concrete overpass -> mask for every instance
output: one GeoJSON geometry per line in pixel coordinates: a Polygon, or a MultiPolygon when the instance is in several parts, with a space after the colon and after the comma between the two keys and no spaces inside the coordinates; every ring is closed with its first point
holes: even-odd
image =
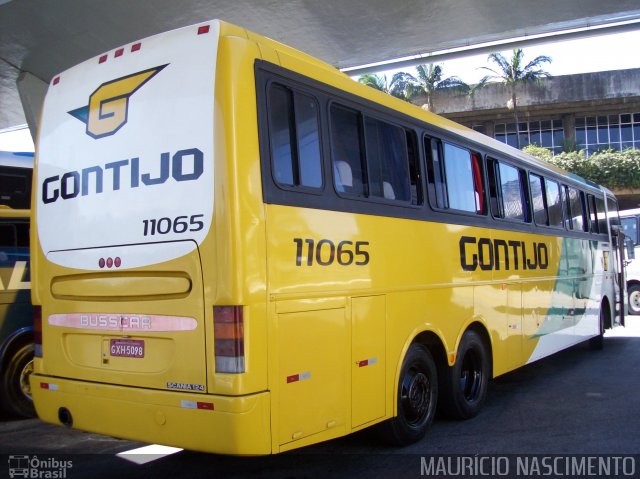
{"type": "Polygon", "coordinates": [[[396,2],[385,0],[141,0],[0,0],[0,130],[28,122],[33,131],[47,85],[54,75],[81,61],[118,46],[149,35],[214,18],[219,18],[238,24],[312,54],[339,68],[352,68],[383,61],[390,62],[387,67],[401,67],[425,61],[424,56],[431,55],[430,60],[467,54],[469,49],[495,50],[507,48],[516,40],[520,44],[549,41],[565,36],[592,35],[640,27],[640,3],[636,0],[543,0],[515,2],[511,0],[400,0],[396,2]]]}

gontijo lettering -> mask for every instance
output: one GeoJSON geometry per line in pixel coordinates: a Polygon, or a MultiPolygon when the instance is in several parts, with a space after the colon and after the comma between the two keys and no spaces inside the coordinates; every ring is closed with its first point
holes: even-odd
{"type": "Polygon", "coordinates": [[[478,267],[482,270],[524,270],[547,269],[549,262],[548,248],[545,243],[533,242],[527,243],[523,241],[485,238],[479,238],[468,236],[462,236],[459,241],[461,268],[466,271],[476,271],[478,267]]]}
{"type": "Polygon", "coordinates": [[[42,187],[42,202],[46,204],[53,203],[59,199],[66,200],[95,193],[102,193],[105,187],[115,192],[123,187],[137,188],[141,186],[149,186],[163,184],[171,178],[178,182],[191,181],[197,180],[202,174],[204,169],[203,152],[195,147],[190,149],[180,150],[171,156],[169,152],[161,153],[160,158],[160,171],[158,176],[154,177],[148,172],[140,173],[140,160],[136,157],[107,163],[103,166],[91,166],[78,171],[71,171],[64,174],[52,176],[43,180],[42,187]]]}

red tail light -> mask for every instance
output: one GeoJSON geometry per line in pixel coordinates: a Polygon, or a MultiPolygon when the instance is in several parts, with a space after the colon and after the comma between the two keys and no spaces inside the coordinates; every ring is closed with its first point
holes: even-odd
{"type": "Polygon", "coordinates": [[[36,357],[42,357],[42,311],[41,306],[34,306],[33,309],[34,340],[34,349],[36,357]]]}
{"type": "Polygon", "coordinates": [[[216,306],[214,309],[214,340],[215,362],[216,372],[223,373],[245,373],[244,345],[243,306],[216,306]]]}

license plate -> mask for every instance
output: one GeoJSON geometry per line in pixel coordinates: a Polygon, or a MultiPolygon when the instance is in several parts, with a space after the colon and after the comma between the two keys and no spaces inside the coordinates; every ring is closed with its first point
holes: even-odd
{"type": "Polygon", "coordinates": [[[145,349],[144,340],[115,339],[110,339],[110,355],[118,357],[140,358],[144,358],[145,349]]]}

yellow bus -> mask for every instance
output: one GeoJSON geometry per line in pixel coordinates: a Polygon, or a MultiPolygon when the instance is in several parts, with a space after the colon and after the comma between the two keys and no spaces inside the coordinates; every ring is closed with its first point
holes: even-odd
{"type": "Polygon", "coordinates": [[[29,252],[30,204],[33,161],[33,153],[20,153],[0,151],[0,408],[13,415],[28,417],[35,414],[31,397],[29,376],[33,368],[33,313],[30,297],[29,252]]]}
{"type": "Polygon", "coordinates": [[[399,445],[422,439],[439,408],[451,417],[470,418],[481,410],[491,378],[583,341],[601,347],[603,330],[621,322],[623,308],[616,234],[617,201],[609,191],[553,168],[497,141],[362,85],[306,54],[222,21],[212,21],[146,38],[101,55],[53,77],[43,106],[34,184],[35,224],[32,233],[33,298],[42,335],[31,380],[37,414],[47,422],[129,439],[226,454],[272,454],[331,439],[377,424],[385,438],[399,445]]]}

